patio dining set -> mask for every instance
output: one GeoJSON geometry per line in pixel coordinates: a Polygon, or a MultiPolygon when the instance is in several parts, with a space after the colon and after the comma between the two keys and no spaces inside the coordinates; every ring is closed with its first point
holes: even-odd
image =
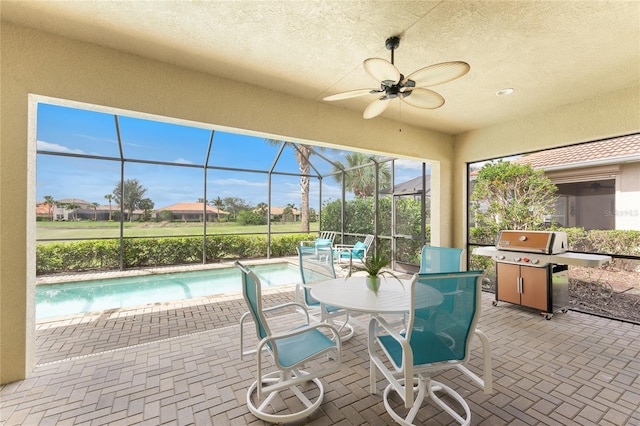
{"type": "Polygon", "coordinates": [[[258,418],[270,423],[286,423],[307,418],[322,405],[325,390],[321,379],[341,371],[342,348],[356,333],[355,324],[366,330],[369,361],[369,394],[377,394],[378,372],[384,380],[383,400],[385,409],[394,421],[403,425],[415,424],[418,412],[428,398],[461,425],[470,425],[472,415],[469,405],[458,391],[441,381],[432,380],[434,375],[453,369],[461,373],[487,394],[492,394],[491,348],[487,336],[476,327],[480,316],[483,271],[461,271],[463,249],[423,246],[420,271],[407,279],[387,278],[379,288],[370,288],[367,277],[359,276],[336,277],[335,266],[348,259],[349,265],[356,259],[364,259],[373,241],[373,235],[358,246],[333,246],[333,234],[320,235],[314,242],[303,242],[298,249],[301,283],[296,287],[296,301],[268,307],[262,305],[260,277],[244,264],[236,261],[236,266],[241,270],[243,294],[248,310],[240,320],[240,352],[242,357],[251,355],[256,357],[256,378],[247,391],[246,400],[249,411],[258,418]],[[300,314],[300,321],[294,324],[290,322],[286,330],[276,330],[269,326],[275,312],[293,310],[300,314]],[[478,374],[470,370],[471,340],[477,337],[480,341],[483,371],[478,374]],[[254,322],[256,347],[246,348],[244,329],[249,321],[254,322]],[[283,402],[292,398],[298,401],[294,404],[283,402]]]}

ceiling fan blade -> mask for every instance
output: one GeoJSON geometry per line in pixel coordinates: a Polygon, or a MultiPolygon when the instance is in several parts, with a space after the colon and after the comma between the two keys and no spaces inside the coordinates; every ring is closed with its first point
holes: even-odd
{"type": "Polygon", "coordinates": [[[463,76],[469,72],[470,66],[468,63],[460,61],[452,61],[431,65],[418,70],[409,75],[403,82],[404,85],[410,80],[415,82],[415,87],[428,87],[448,82],[463,76]]]}
{"type": "Polygon", "coordinates": [[[376,89],[359,89],[327,96],[322,99],[325,101],[333,101],[347,99],[365,95],[375,93],[379,93],[380,91],[376,89]]]}
{"type": "Polygon", "coordinates": [[[445,103],[445,99],[439,94],[431,90],[420,88],[416,88],[409,91],[401,92],[400,99],[411,106],[424,109],[436,109],[440,107],[445,103]]]}
{"type": "Polygon", "coordinates": [[[386,81],[391,82],[386,85],[393,85],[398,83],[401,79],[401,75],[398,69],[389,61],[379,58],[369,58],[364,61],[363,66],[366,72],[372,77],[379,82],[382,83],[386,81]]]}
{"type": "Polygon", "coordinates": [[[370,119],[375,117],[379,115],[386,110],[390,102],[390,100],[386,96],[381,98],[374,101],[368,105],[363,114],[363,119],[370,119]]]}

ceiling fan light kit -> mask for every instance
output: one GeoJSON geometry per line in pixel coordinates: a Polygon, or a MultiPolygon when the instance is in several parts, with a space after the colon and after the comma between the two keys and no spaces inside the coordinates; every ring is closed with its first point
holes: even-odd
{"type": "Polygon", "coordinates": [[[368,58],[363,63],[363,67],[370,76],[380,82],[380,88],[354,90],[325,97],[324,101],[333,101],[347,99],[372,94],[378,94],[378,98],[368,105],[363,114],[363,118],[368,119],[376,117],[386,110],[392,100],[399,99],[409,105],[423,109],[437,109],[445,103],[445,99],[438,93],[425,88],[448,82],[463,76],[469,72],[470,68],[468,63],[460,61],[445,62],[428,66],[415,71],[406,78],[394,65],[394,51],[399,45],[400,38],[395,36],[387,39],[385,43],[386,48],[391,51],[391,62],[380,58],[368,58]]]}

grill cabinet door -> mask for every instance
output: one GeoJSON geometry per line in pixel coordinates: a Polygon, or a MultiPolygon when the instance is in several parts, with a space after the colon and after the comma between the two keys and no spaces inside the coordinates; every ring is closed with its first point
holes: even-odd
{"type": "Polygon", "coordinates": [[[547,269],[548,268],[541,268],[525,266],[520,266],[520,274],[522,278],[522,284],[521,305],[533,308],[543,311],[547,311],[548,305],[547,269]]]}
{"type": "Polygon", "coordinates": [[[516,304],[520,304],[521,300],[518,283],[520,276],[520,267],[516,265],[504,263],[496,263],[497,271],[497,299],[500,300],[516,304]]]}

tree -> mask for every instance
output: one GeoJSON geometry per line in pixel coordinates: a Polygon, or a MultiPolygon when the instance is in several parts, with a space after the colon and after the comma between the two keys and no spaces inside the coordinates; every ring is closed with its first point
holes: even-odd
{"type": "Polygon", "coordinates": [[[145,199],[140,200],[138,207],[143,210],[143,221],[149,221],[151,218],[151,213],[154,207],[154,204],[152,200],[148,198],[143,198],[145,199]]]}
{"type": "Polygon", "coordinates": [[[114,198],[113,194],[107,194],[103,197],[108,200],[109,204],[109,221],[112,221],[112,202],[114,199],[114,198]]]}
{"type": "Polygon", "coordinates": [[[54,208],[56,204],[56,202],[52,196],[51,195],[48,195],[44,196],[44,204],[47,206],[50,219],[52,222],[54,219],[54,208]]]}
{"type": "MultiPolygon", "coordinates": [[[[354,193],[356,197],[368,197],[374,195],[375,187],[375,168],[374,161],[380,158],[376,156],[371,157],[361,153],[351,153],[345,156],[346,165],[341,162],[337,163],[333,170],[335,172],[340,172],[344,170],[348,170],[345,174],[345,187],[350,191],[354,193]]],[[[379,183],[381,187],[386,187],[390,185],[391,181],[391,173],[388,163],[381,163],[379,166],[379,183]]],[[[342,183],[343,173],[338,173],[333,175],[337,182],[342,183]]]]}
{"type": "Polygon", "coordinates": [[[233,216],[234,220],[236,219],[239,212],[245,210],[250,210],[251,206],[244,200],[238,197],[225,197],[223,200],[224,205],[226,210],[233,216]]]}
{"type": "Polygon", "coordinates": [[[261,202],[256,205],[257,212],[263,216],[265,219],[267,216],[268,208],[268,204],[263,202],[261,202]]]}
{"type": "Polygon", "coordinates": [[[237,223],[241,225],[262,225],[266,224],[265,217],[260,214],[259,212],[255,211],[250,211],[246,210],[239,213],[237,219],[237,223]]]}
{"type": "Polygon", "coordinates": [[[530,164],[517,164],[500,160],[495,163],[487,163],[478,172],[476,181],[470,199],[470,209],[475,221],[475,227],[481,229],[483,235],[478,236],[480,241],[495,237],[498,231],[507,229],[528,230],[540,229],[544,222],[544,217],[553,212],[557,189],[545,175],[542,170],[535,170],[530,164]]]}
{"type": "MultiPolygon", "coordinates": [[[[310,181],[309,175],[310,171],[310,164],[308,160],[309,157],[313,151],[313,148],[309,146],[301,144],[295,144],[296,149],[294,148],[300,172],[301,206],[301,227],[302,232],[309,232],[309,203],[310,181]]],[[[270,139],[266,139],[266,142],[272,145],[278,145],[282,143],[286,143],[285,141],[270,139]]]]}
{"type": "Polygon", "coordinates": [[[294,215],[293,211],[296,207],[292,204],[290,203],[283,209],[282,220],[283,222],[292,221],[294,221],[294,215]]]}
{"type": "Polygon", "coordinates": [[[89,205],[94,209],[94,221],[97,221],[97,207],[99,207],[99,203],[95,202],[94,202],[89,205]]]}
{"type": "Polygon", "coordinates": [[[129,179],[124,182],[124,194],[121,199],[122,182],[118,182],[113,192],[116,203],[122,207],[127,214],[127,216],[130,222],[132,221],[132,215],[133,211],[139,208],[140,202],[143,198],[147,190],[147,189],[143,187],[137,179],[129,179]]]}
{"type": "Polygon", "coordinates": [[[220,211],[223,210],[224,206],[224,202],[219,196],[209,202],[217,209],[217,219],[219,223],[220,221],[220,211]]]}

